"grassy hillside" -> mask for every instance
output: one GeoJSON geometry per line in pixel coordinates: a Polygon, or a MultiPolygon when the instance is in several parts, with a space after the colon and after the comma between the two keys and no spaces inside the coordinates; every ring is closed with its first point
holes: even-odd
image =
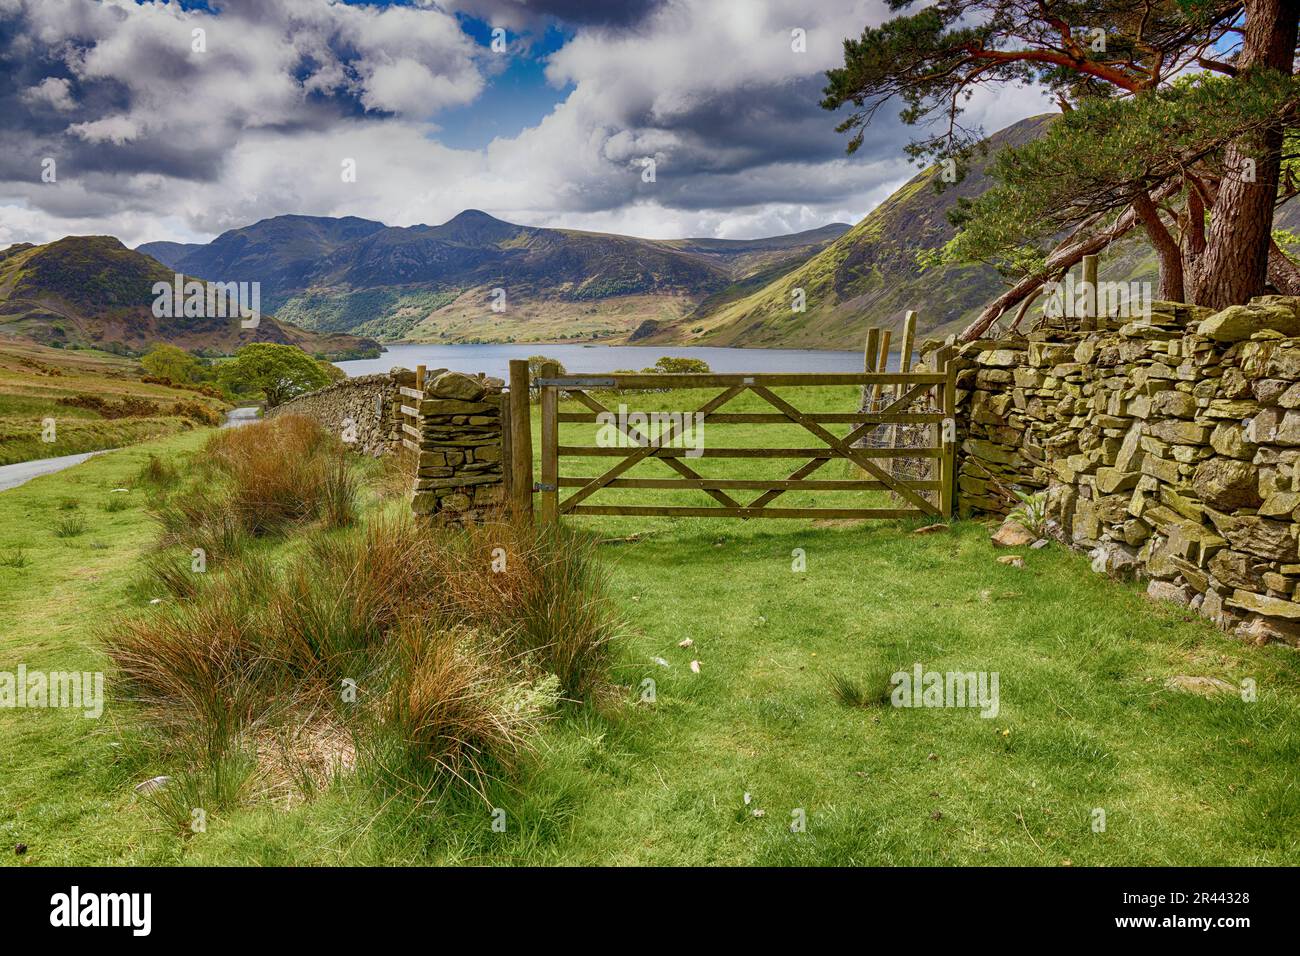
{"type": "Polygon", "coordinates": [[[229,355],[248,342],[262,341],[296,345],[310,353],[339,359],[377,354],[377,344],[357,336],[315,332],[279,322],[264,308],[258,328],[243,329],[238,318],[154,316],[152,287],[158,282],[173,283],[176,273],[153,258],[127,248],[111,236],[67,237],[44,245],[19,244],[0,252],[0,338],[28,340],[57,347],[96,348],[139,355],[158,342],[168,342],[199,354],[229,355]]]}
{"type": "Polygon", "coordinates": [[[1001,147],[1020,144],[1038,135],[1051,116],[1039,116],[1016,124],[990,137],[988,157],[976,156],[965,179],[936,193],[937,166],[922,171],[840,238],[802,264],[748,294],[716,300],[670,329],[662,330],[652,341],[755,347],[860,348],[867,326],[898,327],[907,309],[917,309],[919,331],[961,324],[1001,291],[1001,281],[993,270],[984,266],[948,267],[921,272],[916,262],[917,251],[941,247],[955,232],[945,216],[960,198],[976,196],[988,186],[983,171],[989,158],[1001,147]],[[794,289],[802,289],[806,298],[806,312],[793,312],[794,289]]]}
{"type": "Polygon", "coordinates": [[[228,404],[193,390],[142,382],[140,366],[131,360],[103,352],[66,350],[21,343],[0,343],[0,465],[118,447],[146,439],[173,434],[216,422],[228,404]],[[46,422],[54,420],[53,441],[47,441],[46,422]]]}
{"type": "MultiPolygon", "coordinates": [[[[157,775],[185,772],[134,734],[135,708],[112,692],[100,721],[57,710],[0,710],[0,842],[27,850],[0,854],[3,865],[105,864],[952,865],[1293,865],[1300,861],[1297,783],[1300,688],[1291,648],[1250,646],[1225,638],[1193,613],[1148,601],[1139,589],[1090,572],[1086,558],[1056,547],[1024,552],[1023,570],[998,564],[983,525],[959,521],[946,533],[915,536],[909,523],[587,519],[626,627],[613,668],[616,691],[604,706],[557,710],[532,755],[480,797],[440,791],[412,795],[378,788],[362,768],[289,793],[252,786],[207,815],[206,832],[178,834],[162,801],[135,793],[134,786],[157,775]],[[881,673],[915,662],[936,670],[997,670],[1001,676],[999,714],[988,720],[972,710],[845,705],[831,688],[832,674],[873,692],[881,673]],[[1206,698],[1165,686],[1181,674],[1258,682],[1258,703],[1226,693],[1206,698]],[[507,811],[504,834],[490,827],[492,807],[507,811]],[[805,549],[807,570],[791,572],[794,548],[805,549]],[[795,810],[805,811],[806,831],[790,831],[795,810]],[[1096,807],[1107,811],[1104,832],[1092,828],[1096,807]],[[647,679],[654,680],[654,703],[640,699],[647,679]]],[[[118,614],[147,617],[150,597],[176,598],[138,585],[157,537],[138,478],[152,453],[183,469],[204,436],[191,434],[104,457],[0,495],[0,669],[108,669],[96,626],[118,614]],[[84,533],[68,540],[53,533],[68,499],[85,519],[84,533]],[[119,508],[104,510],[113,488],[129,487],[119,508]]],[[[339,532],[304,531],[266,540],[253,556],[275,569],[318,544],[337,550],[339,532]]],[[[851,388],[800,394],[803,408],[839,411],[854,406],[851,388]]],[[[729,426],[740,443],[771,441],[770,426],[729,426]]],[[[332,742],[305,739],[288,754],[306,765],[332,742]]],[[[695,407],[701,394],[664,395],[664,407],[695,407]]],[[[706,459],[719,467],[751,469],[762,462],[706,459]]],[[[372,488],[377,464],[357,462],[372,488]]],[[[369,497],[365,521],[385,506],[369,497]]]]}

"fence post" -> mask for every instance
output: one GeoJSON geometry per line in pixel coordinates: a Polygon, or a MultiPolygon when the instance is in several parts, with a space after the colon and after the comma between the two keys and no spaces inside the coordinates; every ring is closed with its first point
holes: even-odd
{"type": "MultiPolygon", "coordinates": [[[[916,321],[917,313],[913,310],[908,310],[905,316],[900,354],[900,372],[907,373],[911,371],[912,363],[912,355],[914,350],[916,321]]],[[[905,387],[900,386],[900,392],[905,387]]]]}
{"type": "MultiPolygon", "coordinates": [[[[892,330],[884,329],[881,333],[877,369],[881,373],[887,372],[887,365],[891,342],[892,330]]],[[[882,384],[878,383],[874,386],[873,395],[873,407],[879,404],[883,388],[882,384]]]]}
{"type": "Polygon", "coordinates": [[[533,458],[531,434],[531,415],[529,397],[529,369],[527,359],[514,359],[509,361],[509,431],[511,440],[510,461],[511,474],[510,489],[510,511],[515,520],[531,524],[533,515],[532,487],[533,483],[533,458]]]}
{"type": "Polygon", "coordinates": [[[868,331],[864,351],[864,372],[869,373],[876,371],[876,363],[878,359],[880,330],[876,327],[871,327],[868,331]]]}
{"type": "MultiPolygon", "coordinates": [[[[553,386],[542,386],[540,390],[541,420],[541,516],[544,523],[550,524],[558,521],[558,389],[553,386]]],[[[541,369],[542,378],[552,378],[558,376],[560,372],[558,364],[547,362],[541,369]]]]}
{"type": "Polygon", "coordinates": [[[425,385],[426,372],[427,370],[425,365],[417,365],[416,370],[416,375],[415,388],[419,391],[423,392],[425,385]]]}
{"type": "Polygon", "coordinates": [[[955,417],[955,372],[956,368],[955,351],[952,346],[945,346],[940,352],[941,360],[939,365],[945,377],[943,388],[943,421],[941,425],[941,443],[942,447],[940,496],[939,507],[942,516],[949,519],[952,515],[955,479],[956,424],[955,417]]]}
{"type": "Polygon", "coordinates": [[[1099,326],[1098,319],[1097,287],[1099,256],[1095,255],[1084,255],[1082,262],[1082,282],[1084,305],[1084,315],[1080,317],[1080,329],[1086,331],[1096,330],[1099,326]]]}

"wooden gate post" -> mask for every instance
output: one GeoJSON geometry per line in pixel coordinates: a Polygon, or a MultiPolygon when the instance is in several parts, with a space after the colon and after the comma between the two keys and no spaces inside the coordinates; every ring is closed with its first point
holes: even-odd
{"type": "Polygon", "coordinates": [[[942,456],[941,460],[941,481],[939,506],[943,518],[950,518],[952,514],[955,483],[956,424],[955,417],[956,368],[955,351],[950,345],[941,350],[940,369],[944,374],[941,437],[942,456]]]}
{"type": "Polygon", "coordinates": [[[511,471],[510,492],[510,511],[515,520],[531,524],[533,516],[532,488],[533,484],[533,457],[531,431],[531,416],[529,396],[529,369],[527,359],[515,359],[509,361],[509,430],[511,445],[509,458],[511,471]]]}
{"type": "MultiPolygon", "coordinates": [[[[550,524],[558,521],[558,389],[554,386],[542,386],[540,390],[541,418],[541,516],[544,523],[550,524]]],[[[555,378],[561,373],[558,364],[548,362],[542,366],[541,374],[543,378],[555,378]]]]}

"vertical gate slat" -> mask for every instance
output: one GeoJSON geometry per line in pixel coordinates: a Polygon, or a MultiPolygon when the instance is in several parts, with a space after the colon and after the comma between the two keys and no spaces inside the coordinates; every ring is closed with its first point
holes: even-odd
{"type": "MultiPolygon", "coordinates": [[[[544,523],[552,523],[558,520],[558,388],[552,385],[543,385],[540,392],[542,453],[541,458],[541,516],[544,523]]],[[[542,378],[553,378],[559,376],[559,366],[554,363],[546,363],[541,370],[542,378]]]]}

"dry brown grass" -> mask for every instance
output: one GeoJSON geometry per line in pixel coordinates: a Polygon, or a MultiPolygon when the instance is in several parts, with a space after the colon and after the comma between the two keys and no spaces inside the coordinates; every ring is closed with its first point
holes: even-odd
{"type": "Polygon", "coordinates": [[[382,720],[407,756],[415,764],[427,763],[437,777],[449,776],[482,794],[484,785],[497,769],[508,773],[531,748],[531,738],[543,713],[536,706],[511,706],[512,701],[523,702],[529,694],[498,643],[465,629],[443,629],[428,620],[412,618],[404,620],[391,636],[395,666],[388,693],[383,699],[382,720]]]}
{"type": "Polygon", "coordinates": [[[185,486],[159,499],[151,512],[164,529],[163,543],[200,547],[226,557],[240,550],[244,536],[259,537],[282,532],[293,526],[315,521],[330,529],[352,524],[357,517],[359,485],[344,446],[309,418],[287,415],[216,433],[194,459],[192,479],[185,486]]]}

